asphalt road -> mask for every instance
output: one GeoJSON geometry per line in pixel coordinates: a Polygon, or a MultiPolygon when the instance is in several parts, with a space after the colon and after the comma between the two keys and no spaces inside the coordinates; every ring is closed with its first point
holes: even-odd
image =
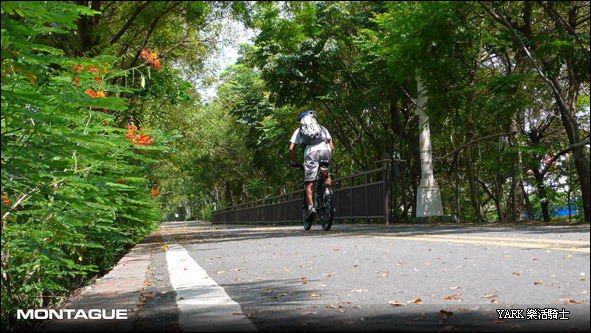
{"type": "Polygon", "coordinates": [[[589,331],[590,295],[589,226],[485,226],[449,225],[336,225],[327,233],[315,224],[309,232],[298,226],[216,226],[201,222],[170,222],[164,224],[154,242],[144,289],[134,319],[133,330],[145,331],[422,331],[589,331]]]}

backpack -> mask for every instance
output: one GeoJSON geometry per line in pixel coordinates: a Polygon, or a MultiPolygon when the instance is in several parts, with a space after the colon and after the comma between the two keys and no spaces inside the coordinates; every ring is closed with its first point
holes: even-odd
{"type": "Polygon", "coordinates": [[[312,145],[320,143],[325,141],[324,135],[321,127],[318,123],[316,119],[313,115],[305,115],[300,121],[300,134],[303,140],[303,145],[312,145]]]}

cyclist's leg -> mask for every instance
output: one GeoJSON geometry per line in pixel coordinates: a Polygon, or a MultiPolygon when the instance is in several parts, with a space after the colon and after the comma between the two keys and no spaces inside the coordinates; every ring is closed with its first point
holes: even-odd
{"type": "MultiPolygon", "coordinates": [[[[329,163],[329,171],[330,169],[330,165],[332,158],[332,154],[330,150],[322,150],[320,151],[319,152],[319,158],[320,160],[324,160],[328,159],[329,163]]],[[[332,184],[332,180],[329,172],[327,179],[326,177],[323,184],[333,185],[332,184]]]]}
{"type": "Polygon", "coordinates": [[[313,196],[314,192],[314,183],[316,180],[318,174],[319,162],[318,155],[318,151],[312,151],[305,157],[304,162],[304,166],[306,187],[309,205],[313,206],[314,204],[313,196]]]}
{"type": "Polygon", "coordinates": [[[314,182],[306,182],[306,191],[308,202],[308,206],[313,206],[313,200],[314,186],[314,182]]]}

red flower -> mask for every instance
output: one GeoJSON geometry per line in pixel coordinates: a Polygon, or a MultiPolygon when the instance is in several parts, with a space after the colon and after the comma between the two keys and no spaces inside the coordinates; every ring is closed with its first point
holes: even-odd
{"type": "Polygon", "coordinates": [[[4,195],[0,198],[2,198],[2,200],[7,207],[10,207],[10,202],[9,198],[5,195],[4,195]]]}
{"type": "Polygon", "coordinates": [[[130,139],[131,142],[135,144],[144,145],[151,145],[154,141],[154,139],[149,137],[147,134],[140,134],[142,130],[137,128],[136,126],[133,126],[129,124],[125,126],[128,128],[128,132],[125,136],[130,139]]]}
{"type": "Polygon", "coordinates": [[[105,92],[99,91],[95,93],[93,90],[89,89],[88,89],[84,92],[87,94],[93,97],[94,98],[101,97],[106,98],[105,92]]]}
{"type": "Polygon", "coordinates": [[[163,70],[162,69],[162,68],[159,61],[158,55],[155,53],[153,53],[146,49],[143,49],[141,53],[141,57],[159,71],[163,70]]]}

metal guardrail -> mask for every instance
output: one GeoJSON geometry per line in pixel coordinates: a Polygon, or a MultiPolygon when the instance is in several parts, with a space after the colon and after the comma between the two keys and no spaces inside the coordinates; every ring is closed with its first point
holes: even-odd
{"type": "MultiPolygon", "coordinates": [[[[387,225],[389,221],[389,198],[388,167],[376,169],[332,180],[332,184],[335,197],[335,219],[384,219],[387,225]]],[[[282,223],[301,222],[304,191],[304,189],[282,195],[229,207],[213,212],[211,218],[213,224],[268,223],[282,223]]]]}

